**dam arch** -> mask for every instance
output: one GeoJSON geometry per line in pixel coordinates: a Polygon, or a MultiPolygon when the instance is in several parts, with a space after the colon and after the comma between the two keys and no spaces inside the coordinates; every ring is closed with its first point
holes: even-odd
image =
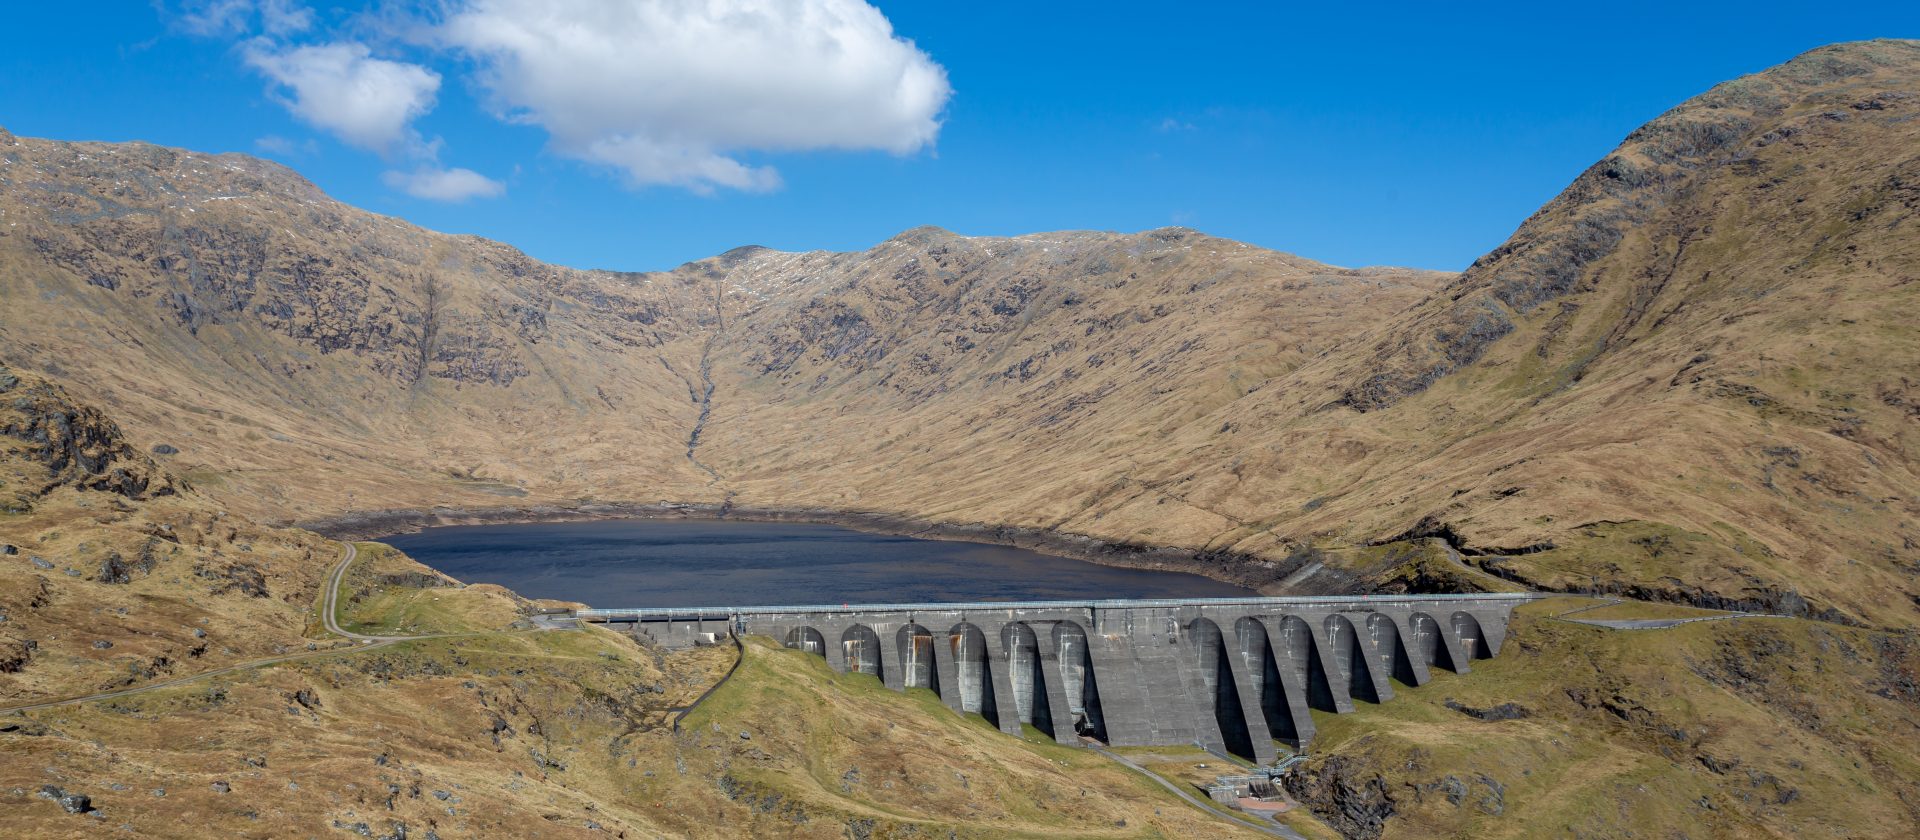
{"type": "Polygon", "coordinates": [[[882,654],[879,636],[871,627],[865,624],[854,624],[845,630],[840,641],[845,655],[846,669],[849,673],[867,674],[879,678],[882,674],[882,654]]]}
{"type": "Polygon", "coordinates": [[[1349,698],[1361,698],[1376,703],[1381,702],[1372,678],[1374,664],[1367,655],[1358,633],[1350,620],[1343,615],[1329,615],[1323,622],[1325,639],[1338,673],[1329,676],[1345,684],[1349,698]]]}
{"type": "Polygon", "coordinates": [[[1085,629],[1075,621],[1057,621],[1053,626],[1051,634],[1067,706],[1065,713],[1070,717],[1074,733],[1104,742],[1109,739],[1091,655],[1090,641],[1085,629]]]}
{"type": "Polygon", "coordinates": [[[1281,622],[1281,633],[1285,641],[1284,648],[1289,658],[1296,683],[1304,687],[1306,701],[1310,708],[1333,712],[1340,711],[1330,679],[1316,649],[1318,638],[1312,627],[1298,615],[1286,615],[1281,622]]]}
{"type": "Polygon", "coordinates": [[[1431,669],[1445,662],[1450,670],[1459,670],[1454,664],[1448,651],[1439,623],[1425,612],[1413,612],[1408,619],[1411,637],[1410,646],[1427,668],[1431,669]]]}
{"type": "Polygon", "coordinates": [[[1494,655],[1479,622],[1469,612],[1457,611],[1451,616],[1450,621],[1455,637],[1459,642],[1463,653],[1467,659],[1490,659],[1494,655]]]}
{"type": "Polygon", "coordinates": [[[902,626],[896,635],[895,660],[901,671],[902,688],[928,688],[939,692],[938,671],[936,667],[932,633],[927,628],[911,622],[902,626]]]}
{"type": "Polygon", "coordinates": [[[1373,646],[1376,660],[1390,677],[1409,687],[1418,686],[1422,681],[1414,669],[1412,660],[1413,656],[1394,621],[1384,614],[1374,613],[1367,620],[1369,638],[1373,646]]]}
{"type": "Polygon", "coordinates": [[[1211,717],[1227,750],[1237,755],[1251,759],[1255,757],[1254,745],[1244,708],[1236,688],[1230,656],[1226,646],[1224,634],[1212,619],[1202,617],[1191,620],[1186,627],[1188,638],[1197,657],[1196,668],[1202,693],[1199,703],[1211,711],[1211,717]]]}
{"type": "Polygon", "coordinates": [[[953,661],[956,679],[953,689],[959,696],[958,708],[962,711],[979,714],[991,721],[997,721],[998,708],[988,664],[988,648],[984,632],[974,624],[962,621],[951,628],[948,635],[949,650],[953,661]]]}
{"type": "Polygon", "coordinates": [[[1045,732],[1053,732],[1053,721],[1037,636],[1027,622],[1015,621],[1002,625],[1001,640],[1015,712],[1020,723],[1031,725],[1045,732]]]}
{"type": "Polygon", "coordinates": [[[1262,716],[1272,738],[1293,744],[1299,744],[1303,736],[1296,724],[1291,705],[1295,699],[1304,702],[1302,698],[1292,698],[1275,657],[1269,627],[1259,618],[1244,616],[1235,621],[1235,635],[1240,656],[1245,664],[1253,695],[1258,698],[1259,708],[1254,712],[1262,716]]]}
{"type": "Polygon", "coordinates": [[[825,640],[823,635],[816,629],[810,626],[798,626],[791,629],[786,635],[784,646],[791,649],[796,649],[824,657],[826,653],[825,640]]]}

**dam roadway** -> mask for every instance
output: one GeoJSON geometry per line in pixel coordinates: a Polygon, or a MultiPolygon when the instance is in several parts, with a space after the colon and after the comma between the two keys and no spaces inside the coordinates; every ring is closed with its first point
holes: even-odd
{"type": "Polygon", "coordinates": [[[1542,596],[1530,594],[1437,595],[1001,602],[576,610],[579,620],[622,626],[672,649],[717,642],[729,635],[764,635],[794,648],[823,656],[836,671],[872,674],[891,689],[927,688],[958,713],[977,713],[1012,735],[1031,725],[1063,744],[1081,745],[1087,737],[1115,746],[1192,744],[1270,764],[1279,758],[1276,741],[1304,751],[1315,733],[1309,709],[1349,713],[1355,701],[1385,702],[1393,696],[1392,680],[1413,686],[1426,684],[1436,667],[1467,674],[1473,661],[1498,655],[1513,607],[1542,596]]]}

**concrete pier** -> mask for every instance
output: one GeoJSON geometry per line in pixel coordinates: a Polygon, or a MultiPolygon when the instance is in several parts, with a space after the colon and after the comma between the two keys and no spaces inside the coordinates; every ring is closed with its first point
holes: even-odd
{"type": "Polygon", "coordinates": [[[1536,595],[1475,594],[1465,595],[1255,598],[580,610],[580,620],[628,626],[671,648],[687,647],[736,634],[761,635],[825,658],[836,671],[871,674],[892,689],[929,688],[956,712],[981,714],[1004,732],[1016,734],[1028,724],[1068,745],[1089,737],[1117,746],[1192,744],[1270,764],[1278,755],[1275,742],[1303,750],[1314,735],[1310,709],[1347,714],[1359,703],[1383,702],[1394,696],[1389,677],[1411,687],[1428,683],[1433,667],[1466,674],[1472,661],[1498,655],[1513,608],[1536,595]]]}

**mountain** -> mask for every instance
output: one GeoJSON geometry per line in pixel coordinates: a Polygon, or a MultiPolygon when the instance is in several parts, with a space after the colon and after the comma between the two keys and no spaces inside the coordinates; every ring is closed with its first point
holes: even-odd
{"type": "Polygon", "coordinates": [[[14,364],[61,376],[87,398],[115,410],[149,443],[178,449],[169,462],[211,492],[256,515],[299,519],[384,508],[620,501],[723,502],[762,507],[856,510],[1074,530],[1152,542],[1154,534],[1101,531],[1098,521],[1010,520],[1000,512],[1018,498],[1070,501],[1126,480],[1109,463],[1166,461],[1173,432],[1434,291],[1449,275],[1398,269],[1341,269],[1176,228],[1129,236],[1082,232],[1007,238],[969,238],[923,227],[861,253],[788,254],[748,247],[659,274],[624,274],[553,268],[490,241],[436,234],[331,202],[291,172],[257,160],[133,146],[9,139],[0,139],[0,281],[10,302],[0,335],[14,364]]]}
{"type": "MultiPolygon", "coordinates": [[[[1633,134],[1465,273],[1338,268],[1181,229],[982,238],[918,227],[864,252],[791,254],[750,247],[649,275],[556,268],[486,240],[440,234],[341,205],[274,163],[147,146],[0,138],[0,707],[135,688],[138,692],[0,718],[0,788],[14,833],[30,836],[237,834],[664,836],[1186,836],[1233,831],[1090,753],[1028,743],[758,641],[683,729],[671,718],[732,663],[723,649],[673,655],[605,631],[531,632],[526,601],[494,586],[464,586],[372,543],[345,577],[339,620],[365,633],[436,633],[423,641],[361,643],[325,630],[318,608],[340,546],[286,522],[326,520],[340,533],[433,518],[593,515],[673,504],[1038,544],[1110,561],[1179,565],[1279,590],[1601,589],[1642,601],[1552,599],[1519,610],[1502,657],[1319,724],[1315,755],[1286,782],[1320,836],[1911,836],[1919,825],[1920,375],[1920,41],[1873,41],[1822,48],[1689,100],[1633,134]],[[1567,619],[1723,618],[1681,604],[1787,614],[1621,632],[1567,619]]],[[[1195,779],[1212,756],[1154,755],[1138,760],[1195,779]]]]}
{"type": "Polygon", "coordinates": [[[1464,274],[1333,267],[1180,229],[979,239],[917,228],[865,252],[792,254],[747,247],[663,273],[628,274],[555,268],[488,240],[437,234],[337,204],[288,170],[246,157],[0,137],[0,279],[9,305],[0,326],[8,362],[57,375],[120,416],[210,492],[255,515],[307,519],[385,508],[670,501],[889,517],[1180,549],[1192,567],[1271,586],[1316,560],[1310,588],[1366,587],[1382,573],[1367,545],[1442,536],[1479,568],[1541,588],[1605,587],[1699,604],[1737,604],[1881,624],[1914,616],[1916,523],[1915,255],[1902,226],[1913,213],[1915,44],[1889,40],[1817,50],[1773,70],[1718,86],[1640,129],[1464,274]]]}
{"type": "Polygon", "coordinates": [[[1733,604],[1882,625],[1914,618],[1916,526],[1915,254],[1905,231],[1915,207],[1915,43],[1883,40],[1815,50],[1780,67],[1718,86],[1641,128],[1464,274],[1334,267],[1181,229],[977,238],[920,227],[863,252],[790,254],[748,247],[661,273],[629,274],[550,267],[496,242],[434,233],[335,203],[285,168],[240,156],[0,137],[0,286],[9,302],[0,330],[9,363],[60,376],[84,396],[117,412],[142,441],[178,448],[169,463],[230,504],[259,517],[308,520],[379,509],[672,501],[833,515],[861,514],[1066,545],[1090,537],[1110,560],[1155,547],[1153,558],[1261,585],[1332,591],[1383,585],[1405,554],[1368,547],[1442,538],[1473,567],[1539,588],[1606,588],[1702,605],[1733,604]]]}

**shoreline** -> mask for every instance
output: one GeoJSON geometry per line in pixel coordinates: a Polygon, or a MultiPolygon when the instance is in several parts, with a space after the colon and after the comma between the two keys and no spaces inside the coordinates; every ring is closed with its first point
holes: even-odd
{"type": "Polygon", "coordinates": [[[1308,560],[1280,561],[1234,552],[1204,551],[1112,541],[1084,535],[1042,529],[980,523],[955,524],[887,513],[804,508],[758,508],[708,503],[634,503],[592,502],[572,505],[556,504],[491,507],[445,507],[369,511],[288,523],[337,540],[371,540],[443,526],[495,524],[517,524],[624,519],[697,519],[822,524],[887,535],[1007,546],[1114,567],[1191,573],[1265,594],[1336,595],[1363,592],[1359,579],[1322,567],[1288,581],[1313,564],[1308,560]],[[1290,582],[1283,592],[1278,587],[1282,581],[1290,582]]]}

